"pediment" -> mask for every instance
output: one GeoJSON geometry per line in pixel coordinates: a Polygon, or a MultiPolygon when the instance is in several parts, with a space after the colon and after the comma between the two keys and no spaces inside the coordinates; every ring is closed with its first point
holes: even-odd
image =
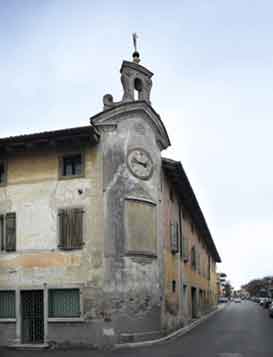
{"type": "Polygon", "coordinates": [[[171,145],[166,129],[160,117],[150,105],[145,101],[135,101],[131,102],[124,102],[119,105],[109,109],[101,112],[90,118],[91,124],[98,128],[106,126],[113,126],[117,125],[120,121],[124,120],[128,120],[128,114],[133,113],[139,112],[142,116],[149,124],[153,129],[155,133],[157,142],[159,146],[160,150],[165,149],[171,145]]]}

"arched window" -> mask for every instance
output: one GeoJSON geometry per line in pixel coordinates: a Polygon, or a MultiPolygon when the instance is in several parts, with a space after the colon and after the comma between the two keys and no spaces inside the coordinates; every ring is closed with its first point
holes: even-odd
{"type": "Polygon", "coordinates": [[[134,84],[135,94],[135,98],[136,100],[140,100],[140,94],[143,88],[143,85],[142,80],[138,79],[140,78],[135,78],[134,84]]]}

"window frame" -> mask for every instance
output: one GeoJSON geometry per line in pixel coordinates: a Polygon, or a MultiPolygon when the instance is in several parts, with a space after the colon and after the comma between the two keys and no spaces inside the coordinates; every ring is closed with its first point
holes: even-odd
{"type": "Polygon", "coordinates": [[[85,321],[83,315],[83,291],[82,284],[80,287],[79,285],[75,286],[71,286],[48,286],[47,289],[47,320],[49,323],[58,322],[83,322],[85,321]],[[80,312],[79,317],[50,317],[49,314],[49,300],[50,290],[76,290],[76,288],[79,292],[79,304],[80,312]]]}
{"type": "Polygon", "coordinates": [[[191,269],[196,272],[197,272],[197,253],[195,245],[194,244],[191,248],[191,269]]]}
{"type": "Polygon", "coordinates": [[[0,180],[0,187],[5,187],[7,185],[8,173],[8,164],[6,159],[0,159],[0,165],[3,164],[4,170],[4,179],[2,183],[0,180]]]}
{"type": "Polygon", "coordinates": [[[81,178],[85,177],[85,155],[84,151],[80,150],[82,151],[65,152],[59,155],[58,158],[58,176],[59,180],[68,180],[72,179],[81,178]],[[82,165],[81,170],[81,174],[77,175],[64,175],[64,161],[65,159],[79,155],[80,155],[81,159],[81,163],[82,165]]]}
{"type": "Polygon", "coordinates": [[[69,252],[77,250],[82,250],[85,244],[85,242],[84,238],[86,234],[85,229],[85,220],[84,216],[85,212],[85,208],[82,206],[70,206],[68,207],[61,207],[57,209],[57,248],[61,251],[67,251],[69,252]],[[61,235],[60,212],[67,210],[81,210],[82,216],[82,228],[81,226],[82,232],[81,243],[77,246],[68,248],[62,245],[61,242],[61,235]]]}
{"type": "Polygon", "coordinates": [[[17,298],[16,293],[16,289],[4,288],[0,288],[0,295],[2,291],[3,292],[13,292],[14,296],[14,313],[15,311],[14,317],[0,317],[0,323],[9,322],[16,322],[16,304],[17,298]]]}
{"type": "Polygon", "coordinates": [[[179,252],[179,242],[180,238],[179,225],[177,221],[175,221],[170,223],[170,244],[171,252],[174,256],[175,255],[179,252]]]}
{"type": "Polygon", "coordinates": [[[3,238],[4,242],[4,249],[2,249],[2,240],[1,238],[0,245],[0,255],[3,254],[11,254],[16,252],[17,250],[17,213],[13,211],[11,212],[0,213],[0,238],[4,237],[3,238]],[[9,215],[13,215],[15,218],[15,243],[14,241],[15,248],[11,250],[9,249],[7,249],[7,216],[9,215]]]}

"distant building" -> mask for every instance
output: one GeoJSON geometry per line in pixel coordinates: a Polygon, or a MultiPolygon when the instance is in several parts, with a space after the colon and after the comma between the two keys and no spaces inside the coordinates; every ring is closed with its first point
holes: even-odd
{"type": "Polygon", "coordinates": [[[150,339],[177,328],[213,308],[217,301],[217,284],[216,265],[220,258],[197,200],[181,163],[161,157],[161,152],[171,144],[162,120],[151,106],[150,95],[153,74],[146,68],[138,64],[138,57],[136,53],[132,62],[124,61],[121,68],[121,77],[124,93],[121,102],[114,102],[111,95],[104,96],[104,110],[92,117],[89,126],[0,139],[0,345],[63,343],[79,343],[99,345],[142,339],[150,339]]]}

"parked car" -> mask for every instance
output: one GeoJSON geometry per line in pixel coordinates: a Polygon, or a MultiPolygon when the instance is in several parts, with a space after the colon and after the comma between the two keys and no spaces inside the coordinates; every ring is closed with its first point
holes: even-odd
{"type": "Polygon", "coordinates": [[[269,307],[271,304],[272,303],[272,299],[270,298],[265,298],[265,299],[263,303],[263,307],[265,308],[269,308],[269,307]]]}
{"type": "Polygon", "coordinates": [[[268,310],[269,314],[269,318],[270,316],[272,319],[273,315],[273,304],[272,302],[269,306],[268,310]]]}
{"type": "Polygon", "coordinates": [[[229,301],[227,297],[220,297],[218,302],[221,303],[225,303],[229,301]]]}
{"type": "Polygon", "coordinates": [[[235,299],[234,297],[234,302],[237,303],[241,303],[242,299],[241,301],[241,298],[237,297],[235,299]]]}

